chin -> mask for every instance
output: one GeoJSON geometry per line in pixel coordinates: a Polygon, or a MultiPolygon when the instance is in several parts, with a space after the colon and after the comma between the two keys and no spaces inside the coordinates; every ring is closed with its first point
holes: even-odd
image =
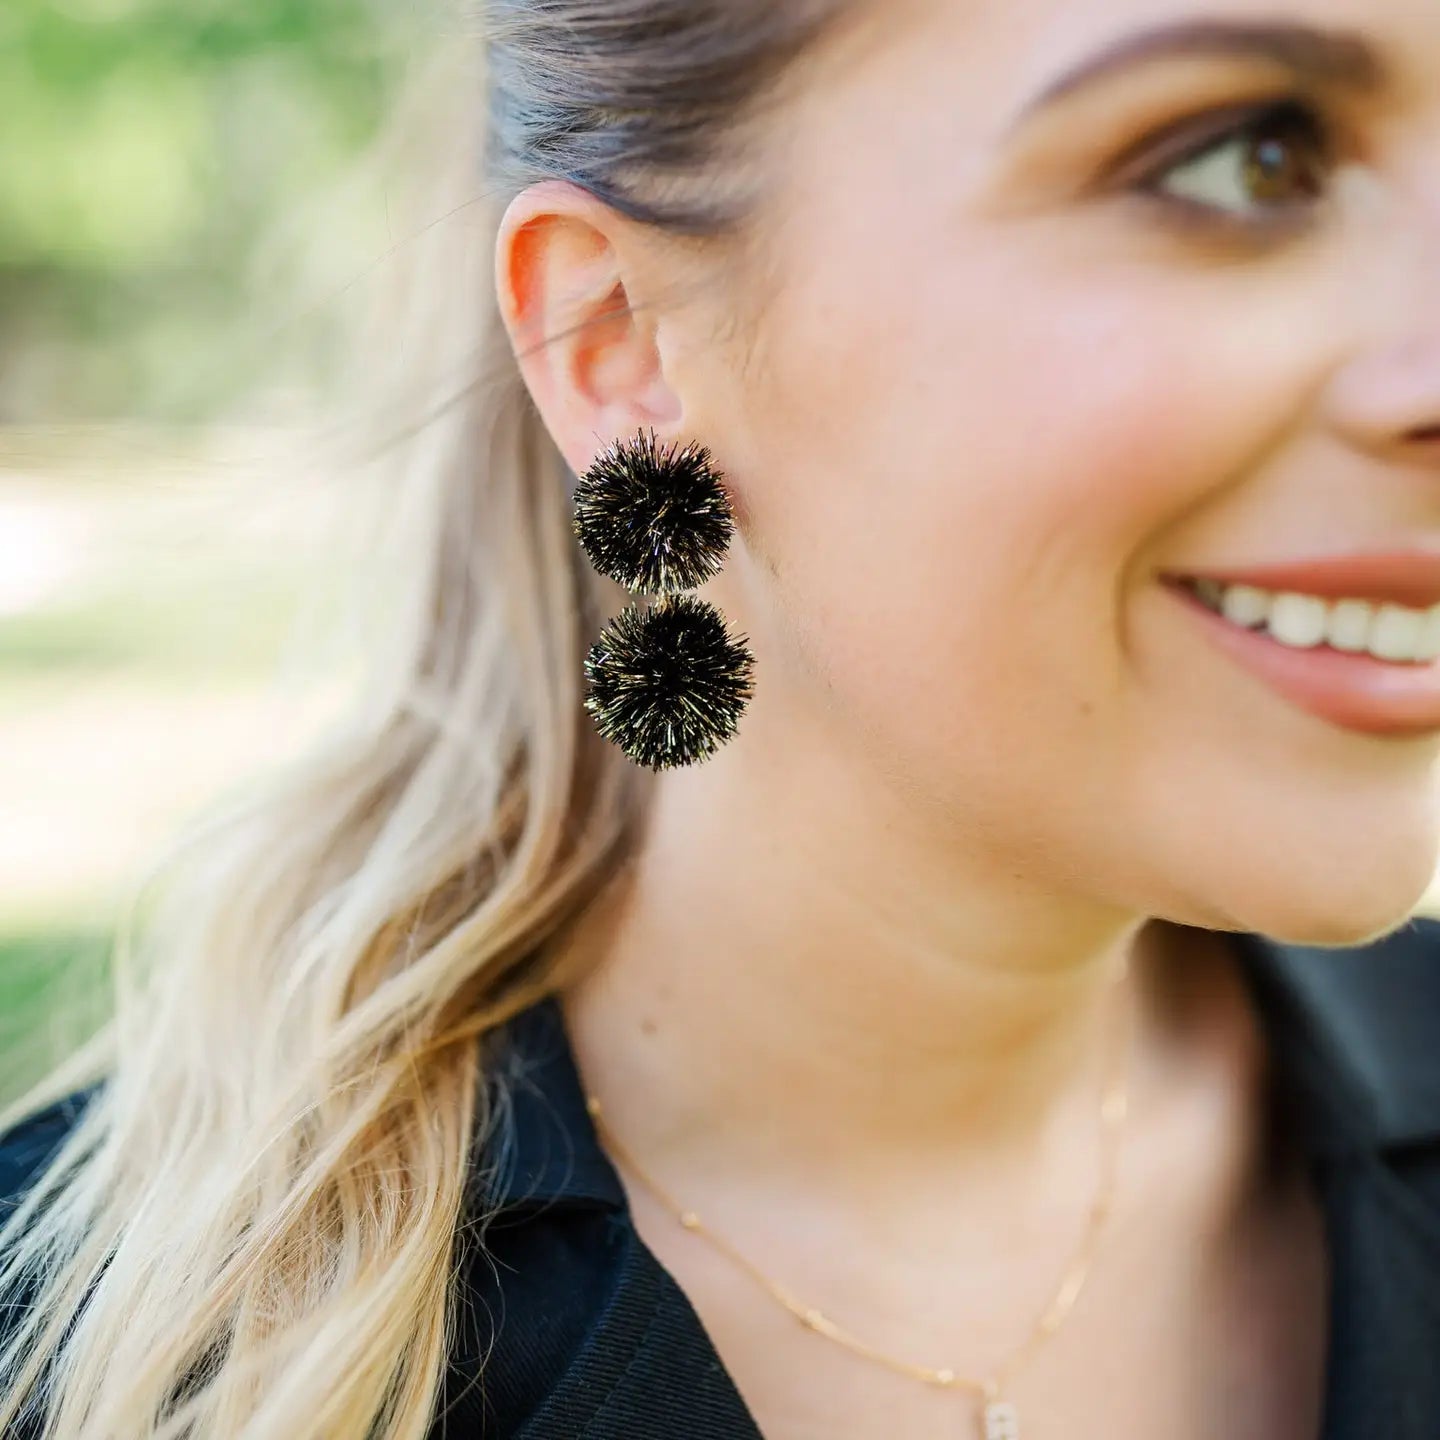
{"type": "Polygon", "coordinates": [[[1213,820],[1200,833],[1193,829],[1181,852],[1167,845],[1166,866],[1173,884],[1167,900],[1153,892],[1150,913],[1196,928],[1257,933],[1284,943],[1328,947],[1348,947],[1370,943],[1404,924],[1418,910],[1440,907],[1437,861],[1440,833],[1431,823],[1313,827],[1308,841],[1293,829],[1214,825],[1213,820]]]}
{"type": "Polygon", "coordinates": [[[1238,899],[1224,928],[1253,931],[1285,943],[1329,948],[1365,945],[1401,927],[1429,899],[1434,879],[1434,865],[1420,866],[1411,861],[1404,866],[1376,875],[1360,867],[1343,876],[1321,866],[1307,872],[1300,866],[1278,878],[1265,894],[1252,894],[1253,879],[1244,897],[1238,899]]]}

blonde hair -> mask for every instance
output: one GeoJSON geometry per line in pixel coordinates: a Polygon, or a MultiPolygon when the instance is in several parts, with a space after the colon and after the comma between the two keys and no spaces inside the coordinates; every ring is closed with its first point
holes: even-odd
{"type": "Polygon", "coordinates": [[[82,1114],[0,1234],[0,1306],[24,1302],[0,1357],[0,1434],[43,1416],[44,1436],[81,1440],[326,1436],[416,1440],[429,1430],[450,1336],[457,1246],[483,1242],[484,1216],[466,1225],[467,1178],[501,1108],[483,1083],[486,1035],[568,978],[544,942],[583,910],[621,858],[641,807],[643,773],[596,736],[581,706],[582,657],[614,596],[583,562],[570,532],[566,469],[524,387],[493,295],[493,239],[502,204],[520,186],[547,175],[567,176],[635,216],[682,233],[721,234],[741,212],[705,169],[743,106],[815,36],[824,8],[729,0],[490,0],[482,14],[483,65],[453,38],[399,107],[386,154],[434,177],[415,191],[431,222],[406,240],[387,295],[354,345],[373,371],[353,397],[359,421],[325,440],[378,487],[384,531],[402,581],[391,593],[389,644],[372,637],[373,685],[348,726],[269,789],[215,822],[166,888],[163,905],[114,956],[113,1012],[101,1031],[0,1117],[4,1129],[79,1088],[93,1088],[82,1114]]]}

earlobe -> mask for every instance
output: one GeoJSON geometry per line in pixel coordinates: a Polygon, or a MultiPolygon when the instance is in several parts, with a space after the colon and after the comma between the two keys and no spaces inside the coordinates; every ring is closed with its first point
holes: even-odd
{"type": "Polygon", "coordinates": [[[498,305],[526,385],[544,421],[574,471],[583,470],[601,442],[649,424],[667,428],[680,414],[680,404],[665,379],[653,321],[637,304],[635,289],[643,275],[638,246],[628,245],[630,221],[570,182],[546,181],[527,188],[511,201],[497,231],[495,269],[498,305]]]}

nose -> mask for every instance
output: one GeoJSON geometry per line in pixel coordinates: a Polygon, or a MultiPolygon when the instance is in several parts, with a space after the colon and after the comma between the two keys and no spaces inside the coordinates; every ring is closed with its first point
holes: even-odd
{"type": "Polygon", "coordinates": [[[1346,281],[1356,340],[1346,364],[1333,377],[1328,399],[1332,421],[1350,443],[1388,462],[1428,467],[1440,476],[1440,167],[1429,165],[1429,193],[1411,207],[1392,202],[1374,213],[1366,234],[1355,234],[1346,281]]]}

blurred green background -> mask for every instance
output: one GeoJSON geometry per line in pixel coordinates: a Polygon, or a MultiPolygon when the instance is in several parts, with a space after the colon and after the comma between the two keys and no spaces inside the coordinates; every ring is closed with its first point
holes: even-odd
{"type": "Polygon", "coordinates": [[[0,421],[150,415],[182,420],[201,415],[275,361],[261,346],[237,344],[254,298],[238,280],[256,257],[257,241],[370,138],[384,113],[387,91],[420,28],[417,5],[370,0],[7,0],[0,8],[0,99],[7,137],[0,158],[0,421]],[[189,353],[206,357],[198,375],[175,362],[189,353]]]}
{"type": "Polygon", "coordinates": [[[277,427],[326,368],[334,341],[326,306],[393,243],[384,189],[347,192],[339,182],[381,127],[408,64],[437,37],[427,2],[389,0],[4,0],[0,5],[0,382],[0,1099],[25,1077],[24,1042],[50,1027],[62,991],[92,989],[121,898],[180,823],[232,780],[293,749],[328,712],[324,676],[291,690],[274,683],[277,659],[334,521],[324,496],[233,472],[220,484],[206,468],[206,422],[244,396],[264,396],[277,427]]]}
{"type": "Polygon", "coordinates": [[[206,479],[205,424],[246,396],[299,397],[326,361],[325,298],[384,247],[383,196],[371,197],[372,214],[312,208],[375,135],[424,23],[413,0],[6,0],[0,7],[0,98],[7,140],[0,148],[0,795],[0,1093],[24,1079],[23,1042],[44,1029],[65,986],[92,986],[122,894],[180,823],[226,783],[294,745],[312,721],[316,698],[275,685],[277,658],[327,521],[323,504],[300,489],[263,494],[232,473],[223,486],[206,479]],[[292,313],[297,267],[327,255],[313,313],[292,313]]]}

